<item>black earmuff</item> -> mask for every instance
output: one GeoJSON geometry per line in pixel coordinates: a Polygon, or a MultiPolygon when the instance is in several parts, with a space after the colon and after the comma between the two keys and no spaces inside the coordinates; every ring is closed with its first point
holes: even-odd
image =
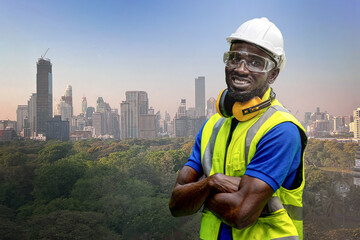
{"type": "Polygon", "coordinates": [[[219,114],[223,117],[228,118],[232,116],[233,116],[232,109],[233,106],[235,102],[227,93],[228,93],[228,89],[225,89],[221,91],[219,95],[216,103],[216,107],[219,114]]]}

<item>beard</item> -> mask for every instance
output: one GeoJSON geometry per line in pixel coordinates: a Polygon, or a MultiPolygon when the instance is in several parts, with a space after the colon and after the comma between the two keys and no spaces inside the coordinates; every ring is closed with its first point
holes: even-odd
{"type": "Polygon", "coordinates": [[[241,102],[243,103],[248,101],[257,96],[261,98],[260,96],[262,96],[268,87],[268,85],[265,89],[265,90],[260,88],[252,90],[252,91],[246,93],[238,92],[240,91],[235,91],[229,88],[228,89],[228,93],[229,97],[230,97],[236,102],[241,102]]]}

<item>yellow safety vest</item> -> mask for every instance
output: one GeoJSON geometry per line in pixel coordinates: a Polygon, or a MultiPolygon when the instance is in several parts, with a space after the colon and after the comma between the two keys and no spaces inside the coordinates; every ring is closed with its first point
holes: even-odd
{"type": "MultiPolygon", "coordinates": [[[[234,130],[232,134],[232,138],[228,146],[226,145],[230,130],[232,118],[223,118],[218,114],[214,115],[208,120],[203,129],[201,141],[201,161],[204,173],[206,177],[210,176],[216,173],[222,173],[231,176],[243,177],[247,166],[255,154],[257,144],[264,135],[275,126],[283,122],[292,122],[299,128],[302,142],[302,158],[295,181],[299,183],[297,188],[290,190],[280,187],[273,195],[254,225],[240,230],[232,227],[232,234],[233,240],[268,240],[272,239],[287,240],[303,240],[302,192],[305,184],[303,155],[307,140],[304,129],[294,116],[292,115],[275,99],[272,103],[270,107],[262,109],[260,113],[255,117],[245,122],[239,122],[234,130]]],[[[210,211],[204,208],[202,212],[202,216],[200,234],[200,238],[207,240],[217,240],[221,224],[221,220],[210,211]]],[[[264,95],[263,100],[269,98],[269,89],[264,95]]]]}

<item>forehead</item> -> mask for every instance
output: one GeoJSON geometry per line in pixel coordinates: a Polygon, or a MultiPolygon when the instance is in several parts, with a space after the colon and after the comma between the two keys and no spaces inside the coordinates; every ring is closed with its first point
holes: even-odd
{"type": "Polygon", "coordinates": [[[260,49],[248,43],[244,42],[234,42],[236,43],[232,43],[230,49],[232,51],[244,51],[250,53],[256,54],[265,57],[269,57],[269,55],[260,49]]]}

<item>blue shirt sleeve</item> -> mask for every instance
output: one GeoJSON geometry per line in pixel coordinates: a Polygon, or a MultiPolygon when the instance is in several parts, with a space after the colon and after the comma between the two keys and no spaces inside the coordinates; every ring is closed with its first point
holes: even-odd
{"type": "Polygon", "coordinates": [[[195,144],[194,144],[192,153],[188,160],[188,162],[184,165],[191,167],[199,173],[202,174],[203,172],[201,161],[201,138],[203,129],[207,121],[206,121],[202,127],[197,135],[196,134],[195,144]]]}
{"type": "Polygon", "coordinates": [[[261,138],[257,146],[256,153],[247,167],[245,174],[262,180],[272,187],[275,192],[280,186],[289,189],[295,179],[298,167],[301,161],[301,140],[299,131],[296,125],[290,122],[284,122],[274,127],[261,138]]]}

